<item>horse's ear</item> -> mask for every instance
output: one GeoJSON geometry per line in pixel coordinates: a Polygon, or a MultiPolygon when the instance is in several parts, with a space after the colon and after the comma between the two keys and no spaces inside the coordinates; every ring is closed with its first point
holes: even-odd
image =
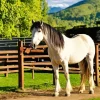
{"type": "Polygon", "coordinates": [[[36,21],[32,20],[32,24],[34,24],[34,22],[36,21]]]}
{"type": "Polygon", "coordinates": [[[41,26],[43,26],[43,21],[40,22],[41,26]]]}

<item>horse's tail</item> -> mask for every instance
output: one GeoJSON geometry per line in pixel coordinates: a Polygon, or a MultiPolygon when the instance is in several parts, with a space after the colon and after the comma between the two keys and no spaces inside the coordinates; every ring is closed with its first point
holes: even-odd
{"type": "MultiPolygon", "coordinates": [[[[86,81],[86,79],[89,79],[89,72],[88,63],[85,57],[79,64],[81,72],[84,78],[83,80],[86,81]]],[[[82,78],[82,77],[81,76],[81,78],[82,78]]]]}
{"type": "Polygon", "coordinates": [[[88,63],[85,57],[83,61],[84,67],[84,74],[86,79],[89,79],[89,72],[88,63]]]}

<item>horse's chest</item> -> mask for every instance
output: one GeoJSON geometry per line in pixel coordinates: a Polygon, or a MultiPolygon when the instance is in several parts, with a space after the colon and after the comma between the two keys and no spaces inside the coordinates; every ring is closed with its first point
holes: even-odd
{"type": "Polygon", "coordinates": [[[50,55],[51,60],[55,61],[57,63],[61,63],[62,61],[62,57],[57,53],[59,52],[49,52],[49,57],[50,55]]]}
{"type": "Polygon", "coordinates": [[[60,57],[56,55],[57,56],[55,56],[51,59],[53,60],[57,63],[61,63],[62,61],[61,57],[60,57]]]}

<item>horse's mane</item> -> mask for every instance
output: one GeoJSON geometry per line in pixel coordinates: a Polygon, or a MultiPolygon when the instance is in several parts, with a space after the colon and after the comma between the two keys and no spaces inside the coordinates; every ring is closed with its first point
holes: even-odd
{"type": "Polygon", "coordinates": [[[48,34],[50,37],[50,42],[56,46],[58,47],[62,47],[63,49],[64,44],[64,40],[62,34],[54,28],[49,25],[50,24],[42,23],[42,24],[41,26],[41,22],[37,21],[38,22],[34,22],[30,29],[31,31],[34,27],[37,28],[41,28],[44,34],[48,34]]]}
{"type": "Polygon", "coordinates": [[[46,34],[50,35],[50,39],[52,43],[53,44],[58,47],[62,47],[63,49],[64,43],[64,39],[61,33],[54,28],[49,25],[50,24],[43,23],[43,25],[42,29],[44,33],[45,34],[46,34]]]}

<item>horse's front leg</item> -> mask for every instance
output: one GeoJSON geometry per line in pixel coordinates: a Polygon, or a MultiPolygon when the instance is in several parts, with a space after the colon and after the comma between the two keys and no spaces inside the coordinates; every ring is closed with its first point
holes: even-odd
{"type": "Polygon", "coordinates": [[[68,64],[65,60],[62,65],[63,67],[66,80],[66,92],[65,96],[70,96],[70,92],[72,91],[72,87],[70,81],[69,72],[68,68],[68,64]]]}
{"type": "Polygon", "coordinates": [[[55,96],[59,96],[59,93],[61,89],[59,81],[59,65],[54,63],[54,61],[52,64],[53,66],[55,78],[55,96]]]}

